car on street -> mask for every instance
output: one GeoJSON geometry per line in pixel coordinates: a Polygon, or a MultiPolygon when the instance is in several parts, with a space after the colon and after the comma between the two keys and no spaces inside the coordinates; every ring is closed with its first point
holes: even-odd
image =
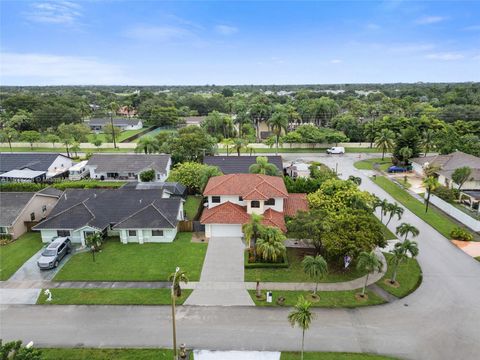
{"type": "Polygon", "coordinates": [[[392,166],[390,166],[387,170],[388,173],[396,173],[407,172],[412,170],[412,166],[410,165],[405,167],[394,165],[392,166]]]}
{"type": "Polygon", "coordinates": [[[60,262],[67,254],[71,252],[72,246],[70,239],[67,237],[58,237],[51,242],[45,249],[41,254],[40,258],[36,261],[38,266],[41,270],[46,270],[54,268],[58,266],[60,262]]]}
{"type": "Polygon", "coordinates": [[[333,147],[326,150],[327,154],[344,154],[345,152],[345,148],[343,147],[333,147]]]}

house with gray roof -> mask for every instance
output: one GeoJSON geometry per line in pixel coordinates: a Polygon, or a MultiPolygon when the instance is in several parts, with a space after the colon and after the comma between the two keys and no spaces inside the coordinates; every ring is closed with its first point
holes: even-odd
{"type": "Polygon", "coordinates": [[[62,193],[61,191],[51,188],[47,188],[39,192],[0,192],[0,235],[4,235],[8,234],[12,239],[16,239],[25,233],[30,228],[41,220],[46,218],[53,209],[62,193]]]}
{"type": "Polygon", "coordinates": [[[171,163],[170,155],[162,154],[94,154],[89,160],[87,165],[92,179],[107,180],[117,180],[140,181],[140,173],[147,170],[153,169],[155,173],[154,181],[164,182],[170,173],[171,163]]]}
{"type": "Polygon", "coordinates": [[[111,236],[119,236],[121,243],[172,242],[176,236],[178,222],[183,219],[183,200],[179,198],[162,198],[159,190],[148,190],[122,189],[67,189],[63,194],[50,215],[32,229],[41,232],[42,242],[49,242],[57,236],[68,236],[73,243],[85,245],[85,238],[92,233],[99,232],[111,236]]]}
{"type": "MultiPolygon", "coordinates": [[[[250,166],[256,163],[257,156],[204,156],[204,164],[215,166],[217,166],[223,174],[228,175],[228,174],[245,173],[250,173],[249,170],[250,166]]],[[[283,165],[281,156],[266,156],[269,163],[274,164],[278,169],[278,174],[282,176],[283,170],[283,165]]]]}
{"type": "Polygon", "coordinates": [[[91,130],[95,132],[102,132],[105,126],[107,126],[113,123],[113,126],[119,128],[123,131],[128,130],[139,130],[143,128],[143,120],[136,118],[112,118],[114,119],[106,118],[95,118],[89,120],[88,124],[91,130]]]}
{"type": "Polygon", "coordinates": [[[161,193],[163,198],[178,197],[185,199],[187,196],[187,188],[183,185],[178,182],[133,182],[125,184],[122,188],[125,189],[130,188],[140,190],[157,190],[161,193]]]}
{"type": "Polygon", "coordinates": [[[0,181],[31,182],[39,182],[49,178],[64,177],[68,176],[68,170],[73,164],[72,159],[59,153],[45,153],[23,152],[21,153],[0,153],[0,181]]]}

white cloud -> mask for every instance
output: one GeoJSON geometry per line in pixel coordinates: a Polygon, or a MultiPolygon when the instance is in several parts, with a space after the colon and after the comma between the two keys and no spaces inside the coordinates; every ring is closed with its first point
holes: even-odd
{"type": "Polygon", "coordinates": [[[232,26],[226,25],[218,25],[216,26],[215,27],[215,31],[220,34],[225,35],[231,35],[236,33],[240,30],[237,28],[232,26]]]}
{"type": "Polygon", "coordinates": [[[435,53],[426,55],[426,58],[430,59],[446,61],[459,60],[464,58],[464,55],[460,54],[461,53],[450,52],[447,52],[443,53],[435,53]]]}
{"type": "Polygon", "coordinates": [[[0,75],[4,84],[12,83],[31,84],[50,84],[54,85],[59,84],[69,85],[86,84],[124,84],[128,82],[124,69],[119,66],[99,61],[95,58],[32,53],[2,53],[0,59],[0,75]]]}
{"type": "Polygon", "coordinates": [[[333,59],[329,61],[331,62],[329,63],[334,64],[338,64],[344,62],[340,59],[333,59]]]}
{"type": "Polygon", "coordinates": [[[416,20],[415,22],[420,25],[425,25],[432,24],[444,21],[448,18],[440,16],[425,16],[416,20]]]}
{"type": "Polygon", "coordinates": [[[33,2],[29,11],[25,14],[26,18],[34,22],[56,24],[73,25],[82,15],[82,9],[79,4],[68,1],[46,1],[42,2],[33,2]]]}
{"type": "Polygon", "coordinates": [[[189,30],[185,28],[177,26],[171,26],[167,25],[163,26],[156,26],[140,25],[129,29],[124,33],[128,37],[139,40],[144,40],[164,42],[187,37],[191,36],[193,33],[189,30]]]}

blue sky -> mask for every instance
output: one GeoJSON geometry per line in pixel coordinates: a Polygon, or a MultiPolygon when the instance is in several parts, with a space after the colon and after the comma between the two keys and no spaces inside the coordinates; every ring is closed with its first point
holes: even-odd
{"type": "Polygon", "coordinates": [[[145,85],[204,84],[266,84],[428,82],[480,81],[480,1],[308,1],[264,1],[214,1],[87,1],[0,1],[0,72],[2,85],[115,84],[145,85]]]}

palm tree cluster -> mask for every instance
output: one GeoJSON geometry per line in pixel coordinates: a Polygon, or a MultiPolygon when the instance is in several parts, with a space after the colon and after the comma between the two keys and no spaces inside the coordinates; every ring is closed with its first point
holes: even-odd
{"type": "Polygon", "coordinates": [[[273,164],[268,162],[268,158],[263,156],[258,156],[256,159],[256,163],[251,165],[249,168],[249,172],[254,174],[258,174],[274,176],[279,175],[279,169],[273,164]]]}
{"type": "Polygon", "coordinates": [[[376,200],[374,203],[374,210],[375,210],[379,208],[380,210],[380,214],[382,223],[383,223],[384,217],[388,216],[388,220],[385,224],[386,226],[389,224],[393,217],[397,216],[398,220],[401,220],[402,217],[404,212],[404,208],[400,206],[399,205],[399,204],[395,202],[393,203],[389,203],[387,199],[380,200],[379,198],[376,198],[376,200]]]}
{"type": "Polygon", "coordinates": [[[394,285],[396,282],[397,273],[399,265],[407,260],[410,255],[411,258],[415,258],[418,255],[419,251],[417,243],[406,239],[402,242],[396,243],[394,249],[390,252],[392,256],[390,260],[393,267],[393,272],[392,277],[389,282],[394,285]]]}
{"type": "Polygon", "coordinates": [[[247,244],[253,257],[253,261],[258,261],[257,257],[262,261],[275,263],[276,262],[284,262],[286,255],[286,248],[284,244],[286,237],[280,229],[273,227],[267,227],[262,224],[263,216],[256,214],[252,214],[250,222],[244,224],[242,229],[244,233],[247,244]]]}

